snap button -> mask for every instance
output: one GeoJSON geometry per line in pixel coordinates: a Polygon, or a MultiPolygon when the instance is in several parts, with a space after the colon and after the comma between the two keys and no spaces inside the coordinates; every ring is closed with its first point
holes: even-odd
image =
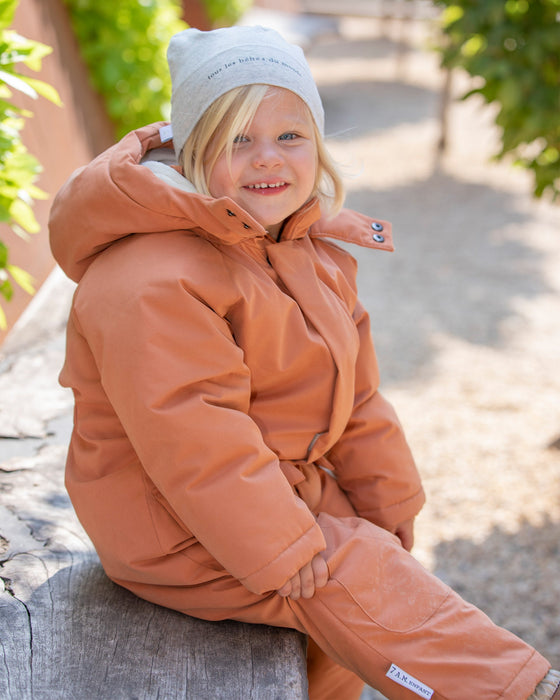
{"type": "Polygon", "coordinates": [[[235,216],[235,213],[229,209],[225,210],[227,211],[228,216],[232,217],[235,216]]]}
{"type": "Polygon", "coordinates": [[[383,235],[379,234],[373,234],[373,236],[372,237],[375,242],[382,243],[385,241],[385,237],[383,235]]]}
{"type": "Polygon", "coordinates": [[[372,222],[371,225],[371,227],[374,231],[379,232],[383,231],[383,226],[381,223],[377,222],[372,222]]]}

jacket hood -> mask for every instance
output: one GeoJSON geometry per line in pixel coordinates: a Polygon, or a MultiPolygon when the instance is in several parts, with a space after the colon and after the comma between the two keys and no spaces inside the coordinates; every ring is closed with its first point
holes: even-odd
{"type": "MultiPolygon", "coordinates": [[[[163,165],[171,177],[158,177],[157,170],[144,166],[142,162],[150,150],[163,148],[173,157],[173,143],[165,140],[165,123],[156,123],[130,133],[87,165],[75,171],[56,196],[51,209],[49,224],[50,245],[55,259],[70,279],[78,282],[97,255],[118,240],[132,234],[188,230],[228,245],[233,245],[247,239],[267,236],[265,229],[244,210],[227,197],[216,199],[187,190],[189,183],[177,171],[163,165]]],[[[346,210],[330,220],[322,218],[318,202],[314,200],[293,215],[283,230],[282,239],[302,237],[306,235],[331,237],[372,247],[393,250],[389,223],[346,210]],[[380,225],[383,229],[382,237],[373,233],[380,225]]]]}

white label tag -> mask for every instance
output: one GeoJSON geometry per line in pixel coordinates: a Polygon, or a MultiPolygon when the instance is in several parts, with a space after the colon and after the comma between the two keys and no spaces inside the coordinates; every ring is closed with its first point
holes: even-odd
{"type": "Polygon", "coordinates": [[[409,689],[418,695],[423,698],[432,698],[433,693],[434,691],[430,688],[405,672],[393,663],[385,676],[389,678],[398,684],[409,689]]]}
{"type": "Polygon", "coordinates": [[[162,127],[159,130],[160,135],[161,143],[165,143],[169,141],[173,138],[172,127],[170,124],[162,127]]]}

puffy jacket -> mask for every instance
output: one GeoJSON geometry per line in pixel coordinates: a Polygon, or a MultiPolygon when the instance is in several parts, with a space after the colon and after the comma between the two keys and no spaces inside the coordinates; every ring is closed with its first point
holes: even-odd
{"type": "Polygon", "coordinates": [[[391,251],[390,225],[383,221],[383,236],[375,236],[371,218],[346,210],[330,221],[322,219],[317,201],[310,202],[289,219],[278,242],[229,198],[214,199],[177,187],[178,173],[163,165],[172,178],[160,177],[142,161],[154,149],[172,147],[161,142],[159,123],[133,132],[71,177],[54,200],[50,223],[51,247],[60,267],[78,284],[68,324],[66,359],[60,381],[74,390],[76,419],[67,461],[66,485],[77,513],[96,548],[108,575],[116,581],[175,586],[201,582],[207,571],[224,568],[255,593],[276,589],[326,545],[314,514],[294,491],[294,467],[317,464],[332,471],[359,515],[389,529],[418,513],[424,498],[418,474],[395,413],[378,391],[378,372],[367,315],[357,298],[354,259],[329,238],[391,251]]]}

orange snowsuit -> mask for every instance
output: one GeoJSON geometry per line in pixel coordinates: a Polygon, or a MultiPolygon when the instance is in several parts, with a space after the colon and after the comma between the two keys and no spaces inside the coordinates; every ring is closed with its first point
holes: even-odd
{"type": "Polygon", "coordinates": [[[391,251],[390,225],[347,210],[331,221],[322,220],[315,200],[290,217],[278,242],[229,198],[215,199],[184,190],[177,172],[164,165],[165,177],[143,163],[153,149],[172,147],[161,142],[158,124],[129,135],[68,180],[53,204],[50,227],[52,250],[61,267],[78,284],[68,325],[67,355],[60,381],[75,392],[75,425],[68,454],[66,484],[78,516],[92,539],[109,578],[144,598],[204,619],[232,619],[297,628],[315,641],[311,678],[311,697],[329,698],[321,683],[330,671],[349,684],[336,698],[357,697],[361,683],[322,657],[322,652],[392,698],[432,697],[451,700],[526,699],[550,666],[537,652],[486,618],[422,568],[391,533],[401,523],[415,516],[424,502],[421,482],[395,413],[378,391],[378,373],[367,314],[357,298],[354,259],[330,238],[391,251]],[[331,580],[309,600],[284,599],[275,592],[319,551],[326,558],[331,580]]]}

